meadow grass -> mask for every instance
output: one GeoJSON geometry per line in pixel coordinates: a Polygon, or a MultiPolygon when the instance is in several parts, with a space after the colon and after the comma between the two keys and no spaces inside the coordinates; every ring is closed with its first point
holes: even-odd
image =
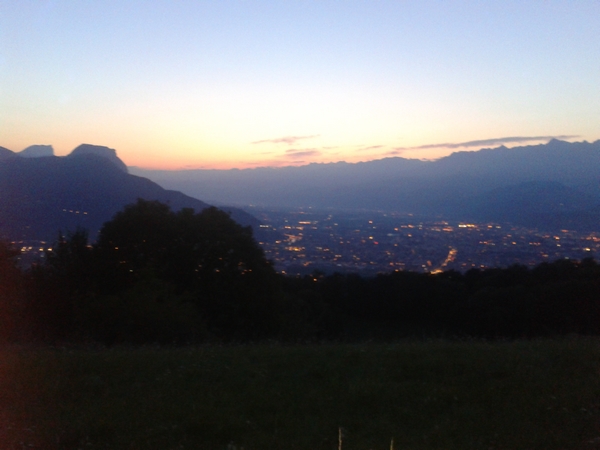
{"type": "Polygon", "coordinates": [[[499,342],[410,341],[393,344],[251,345],[180,348],[151,348],[75,349],[4,347],[0,352],[0,448],[83,449],[190,449],[301,450],[338,449],[342,440],[344,450],[389,449],[393,437],[393,449],[600,449],[600,339],[575,339],[499,342]]]}

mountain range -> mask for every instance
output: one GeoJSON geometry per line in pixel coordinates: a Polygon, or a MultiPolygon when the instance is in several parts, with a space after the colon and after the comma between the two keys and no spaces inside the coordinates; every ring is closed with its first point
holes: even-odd
{"type": "MultiPolygon", "coordinates": [[[[124,207],[140,198],[168,203],[175,210],[185,207],[201,210],[212,204],[244,206],[249,205],[292,208],[302,207],[381,210],[408,213],[434,218],[462,220],[504,222],[545,230],[572,229],[583,231],[600,231],[600,141],[571,143],[554,139],[543,145],[507,148],[501,147],[470,152],[459,152],[434,161],[427,161],[397,157],[359,163],[311,164],[297,167],[215,170],[156,171],[126,166],[113,149],[83,143],[67,156],[56,157],[50,145],[33,145],[18,153],[0,146],[0,237],[12,240],[55,240],[59,230],[68,231],[80,226],[88,229],[93,240],[103,223],[124,207]]],[[[240,224],[253,226],[256,234],[260,234],[259,221],[240,208],[221,206],[240,224]]]]}
{"type": "Polygon", "coordinates": [[[360,163],[341,162],[293,167],[220,170],[146,170],[129,166],[130,172],[153,180],[168,189],[174,189],[216,204],[253,205],[276,207],[302,207],[386,210],[451,219],[481,221],[498,221],[549,230],[569,228],[589,231],[600,230],[600,141],[571,143],[554,139],[546,144],[508,148],[503,146],[466,152],[457,152],[434,161],[428,161],[395,157],[360,163]]]}
{"type": "MultiPolygon", "coordinates": [[[[117,156],[115,150],[106,147],[83,144],[66,157],[57,157],[50,146],[32,146],[18,154],[0,146],[0,237],[14,241],[29,240],[42,240],[51,242],[57,238],[59,231],[66,232],[82,227],[88,230],[93,241],[100,227],[126,205],[133,203],[140,198],[168,203],[174,211],[185,207],[200,211],[210,205],[180,192],[165,189],[148,179],[130,174],[125,164],[117,156]]],[[[231,215],[233,219],[245,226],[249,225],[258,230],[259,221],[241,209],[224,207],[231,215]]]]}

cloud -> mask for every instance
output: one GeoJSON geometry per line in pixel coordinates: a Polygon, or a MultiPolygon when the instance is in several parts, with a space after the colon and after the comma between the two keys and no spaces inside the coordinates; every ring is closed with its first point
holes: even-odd
{"type": "Polygon", "coordinates": [[[244,164],[249,167],[262,168],[270,168],[285,167],[302,165],[309,164],[311,161],[300,159],[285,159],[286,157],[283,159],[277,159],[265,160],[250,162],[244,164]]]}
{"type": "Polygon", "coordinates": [[[370,145],[372,146],[362,147],[364,148],[360,148],[356,151],[363,151],[379,149],[385,147],[382,145],[370,145]]]}
{"type": "Polygon", "coordinates": [[[280,138],[272,139],[261,140],[252,142],[251,144],[259,144],[266,143],[279,144],[284,143],[282,144],[292,145],[300,140],[309,139],[315,138],[321,135],[311,135],[309,136],[289,136],[280,138]]]}
{"type": "Polygon", "coordinates": [[[283,150],[283,153],[277,152],[278,154],[274,155],[270,158],[257,161],[252,161],[244,164],[248,167],[276,167],[297,166],[311,163],[313,158],[323,155],[323,153],[320,148],[290,148],[292,149],[283,150]]]}
{"type": "Polygon", "coordinates": [[[405,149],[403,148],[396,148],[392,150],[385,153],[385,155],[390,156],[396,156],[401,154],[404,153],[405,149]]]}
{"type": "Polygon", "coordinates": [[[285,155],[286,158],[303,158],[317,156],[321,155],[322,153],[321,151],[314,148],[307,148],[305,149],[292,149],[286,150],[285,155]]]}
{"type": "Polygon", "coordinates": [[[429,144],[412,147],[398,147],[394,150],[417,150],[424,149],[447,148],[454,149],[459,148],[482,147],[496,145],[500,145],[512,143],[522,143],[536,141],[548,141],[552,139],[570,139],[580,137],[576,135],[561,135],[557,136],[546,136],[512,137],[494,138],[490,139],[469,141],[458,143],[449,143],[429,144]]]}

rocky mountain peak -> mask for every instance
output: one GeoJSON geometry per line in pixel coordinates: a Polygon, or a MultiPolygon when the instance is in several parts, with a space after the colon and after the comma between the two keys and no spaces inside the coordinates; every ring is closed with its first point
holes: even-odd
{"type": "Polygon", "coordinates": [[[123,161],[118,157],[115,150],[105,146],[101,146],[88,144],[81,144],[70,153],[68,157],[72,157],[82,155],[87,155],[91,154],[103,157],[109,160],[117,166],[121,170],[127,173],[128,171],[127,167],[123,161]]]}

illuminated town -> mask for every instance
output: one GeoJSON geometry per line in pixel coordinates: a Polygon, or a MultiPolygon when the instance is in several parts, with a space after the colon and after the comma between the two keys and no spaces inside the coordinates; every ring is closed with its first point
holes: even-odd
{"type": "MultiPolygon", "coordinates": [[[[261,223],[257,239],[278,272],[292,276],[310,274],[317,271],[329,274],[336,272],[372,275],[399,270],[436,273],[448,270],[466,271],[473,268],[507,267],[516,263],[532,267],[543,262],[566,258],[577,260],[591,257],[595,259],[600,251],[600,233],[584,233],[568,230],[550,233],[498,223],[472,223],[418,218],[411,215],[376,211],[349,211],[302,209],[288,210],[253,207],[249,210],[261,223]]],[[[47,250],[51,250],[53,242],[35,241],[13,242],[21,251],[21,261],[24,266],[43,259],[47,250]]]]}
{"type": "Polygon", "coordinates": [[[595,256],[600,249],[600,233],[580,233],[568,230],[550,233],[497,223],[474,223],[419,219],[411,215],[369,211],[321,211],[308,208],[288,211],[258,208],[250,210],[262,223],[259,239],[267,255],[279,272],[294,275],[310,274],[316,270],[326,273],[341,272],[355,272],[367,275],[398,270],[405,270],[434,273],[447,270],[466,271],[473,268],[507,267],[514,264],[533,266],[543,262],[566,258],[577,260],[595,256]]]}

